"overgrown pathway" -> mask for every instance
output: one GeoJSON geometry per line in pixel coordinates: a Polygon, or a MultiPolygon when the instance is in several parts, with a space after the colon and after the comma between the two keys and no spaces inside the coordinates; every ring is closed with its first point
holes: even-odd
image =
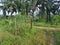
{"type": "Polygon", "coordinates": [[[56,27],[57,28],[53,27],[46,27],[38,26],[34,26],[35,28],[47,30],[60,30],[60,28],[56,27]]]}

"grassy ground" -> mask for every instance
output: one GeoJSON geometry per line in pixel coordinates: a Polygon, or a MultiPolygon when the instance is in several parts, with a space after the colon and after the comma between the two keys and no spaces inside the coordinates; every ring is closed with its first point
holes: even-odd
{"type": "Polygon", "coordinates": [[[55,15],[51,18],[51,22],[46,22],[46,19],[41,20],[40,18],[39,21],[35,22],[34,23],[35,26],[41,26],[48,27],[46,26],[55,27],[59,27],[60,29],[60,16],[59,15],[55,15]]]}
{"type": "MultiPolygon", "coordinates": [[[[32,29],[30,29],[30,19],[28,18],[25,15],[21,15],[19,14],[18,16],[15,17],[9,17],[8,19],[4,18],[2,19],[2,18],[0,19],[0,45],[50,45],[51,43],[53,43],[54,45],[60,45],[60,31],[57,31],[57,30],[56,31],[52,31],[52,30],[42,30],[42,29],[35,28],[33,27],[32,29]],[[52,42],[51,42],[51,39],[52,39],[52,42]],[[15,19],[16,18],[16,19],[15,19]],[[52,39],[53,38],[53,39],[52,39]]],[[[34,25],[34,24],[33,24],[34,25]]]]}
{"type": "Polygon", "coordinates": [[[58,25],[48,23],[44,22],[34,22],[35,27],[36,26],[38,26],[49,27],[47,26],[52,27],[59,27],[60,29],[60,24],[58,25]]]}

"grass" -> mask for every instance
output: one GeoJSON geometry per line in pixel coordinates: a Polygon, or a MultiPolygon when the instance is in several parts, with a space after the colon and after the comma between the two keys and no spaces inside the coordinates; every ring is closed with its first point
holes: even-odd
{"type": "MultiPolygon", "coordinates": [[[[48,30],[43,30],[32,27],[34,28],[30,29],[30,19],[28,17],[27,19],[25,15],[21,15],[19,14],[18,16],[14,17],[9,17],[8,19],[4,18],[1,18],[0,21],[0,45],[49,45],[50,43],[49,44],[51,34],[49,33],[52,32],[53,32],[54,38],[53,36],[54,40],[54,44],[56,45],[60,45],[60,31],[54,31],[50,30],[52,31],[48,30]],[[16,29],[15,26],[15,17],[16,19],[16,29]],[[44,35],[45,33],[43,32],[46,32],[46,35],[44,35]]],[[[44,23],[38,23],[44,26],[45,25],[47,24],[44,23]]],[[[33,24],[34,26],[34,23],[33,24]]],[[[36,24],[37,24],[37,23],[36,22],[36,24]]]]}
{"type": "Polygon", "coordinates": [[[47,19],[42,19],[45,21],[41,21],[41,19],[38,20],[40,21],[34,22],[36,21],[33,22],[35,26],[43,26],[47,27],[45,26],[55,27],[59,27],[60,29],[60,16],[59,15],[55,15],[51,18],[51,22],[46,22],[45,20],[47,19]]]}
{"type": "Polygon", "coordinates": [[[48,23],[44,22],[34,22],[34,26],[38,26],[49,27],[47,26],[52,27],[59,27],[60,29],[60,24],[58,25],[48,23]]]}

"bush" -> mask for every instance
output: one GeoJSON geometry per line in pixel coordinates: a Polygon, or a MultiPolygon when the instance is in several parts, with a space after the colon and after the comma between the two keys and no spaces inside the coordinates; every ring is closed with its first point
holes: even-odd
{"type": "Polygon", "coordinates": [[[58,25],[60,24],[60,15],[55,15],[52,20],[53,24],[58,25]]]}

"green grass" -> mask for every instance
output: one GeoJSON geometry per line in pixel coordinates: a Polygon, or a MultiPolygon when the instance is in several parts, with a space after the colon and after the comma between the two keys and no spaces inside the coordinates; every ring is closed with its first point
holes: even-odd
{"type": "Polygon", "coordinates": [[[47,27],[45,26],[56,27],[60,27],[60,16],[58,15],[54,15],[51,20],[51,22],[46,22],[46,19],[43,18],[44,21],[40,21],[43,19],[39,19],[37,22],[33,21],[34,25],[37,26],[43,26],[47,27]]]}
{"type": "MultiPolygon", "coordinates": [[[[50,34],[51,36],[50,32],[53,32],[54,38],[53,36],[54,40],[54,44],[56,45],[60,45],[60,31],[51,31],[53,30],[49,31],[51,30],[45,30],[39,29],[32,27],[34,28],[30,29],[30,18],[28,18],[24,15],[22,15],[18,14],[20,15],[16,16],[16,29],[15,26],[15,17],[9,17],[8,19],[4,18],[1,18],[0,21],[0,45],[49,45],[50,34]],[[46,32],[46,34],[47,38],[44,37],[44,32],[46,32]],[[17,34],[18,35],[15,34],[16,32],[17,34]],[[47,39],[47,40],[46,41],[46,39],[47,39]],[[47,44],[47,42],[48,42],[48,43],[47,44]]],[[[45,25],[47,24],[43,23],[39,23],[39,24],[44,26],[45,25]]],[[[33,25],[34,27],[34,22],[33,25]]],[[[36,24],[37,24],[37,23],[36,22],[36,24]]]]}
{"type": "Polygon", "coordinates": [[[59,27],[60,29],[60,24],[58,25],[48,23],[44,22],[33,22],[34,27],[35,26],[38,26],[49,27],[47,26],[52,27],[59,27]]]}

